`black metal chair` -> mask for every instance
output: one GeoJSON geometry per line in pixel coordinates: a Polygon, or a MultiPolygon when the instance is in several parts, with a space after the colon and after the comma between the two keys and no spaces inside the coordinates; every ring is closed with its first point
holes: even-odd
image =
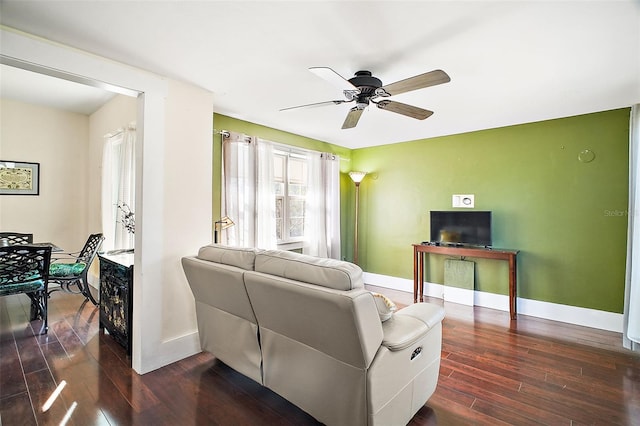
{"type": "Polygon", "coordinates": [[[1,246],[30,244],[33,243],[33,234],[12,232],[0,232],[0,241],[2,242],[1,246]]]}
{"type": "Polygon", "coordinates": [[[46,334],[48,330],[48,277],[51,254],[51,247],[42,247],[14,245],[0,248],[0,296],[5,296],[17,294],[26,294],[31,300],[30,320],[42,319],[43,323],[41,334],[46,334]]]}
{"type": "Polygon", "coordinates": [[[105,237],[100,233],[90,235],[81,251],[69,253],[55,253],[49,269],[49,282],[59,284],[60,287],[49,290],[50,293],[59,289],[68,293],[81,294],[95,305],[99,304],[91,293],[89,286],[87,274],[92,263],[105,237]],[[72,289],[75,284],[78,290],[72,289]]]}

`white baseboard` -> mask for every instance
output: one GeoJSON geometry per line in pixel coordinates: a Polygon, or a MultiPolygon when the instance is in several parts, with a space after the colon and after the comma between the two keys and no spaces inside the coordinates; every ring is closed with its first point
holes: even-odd
{"type": "Polygon", "coordinates": [[[467,289],[460,288],[452,286],[443,286],[443,297],[445,301],[464,305],[469,306],[473,306],[476,304],[474,298],[474,294],[471,290],[467,289]]]}
{"type": "MultiPolygon", "coordinates": [[[[583,326],[622,333],[623,327],[623,314],[585,308],[527,299],[517,297],[517,314],[525,315],[583,326]]],[[[509,296],[471,290],[447,287],[447,292],[455,298],[467,298],[471,296],[467,293],[473,292],[474,305],[504,311],[509,311],[509,296]]],[[[413,293],[413,280],[364,272],[364,280],[366,284],[413,293]]],[[[424,296],[443,298],[444,286],[440,284],[424,282],[424,296]]],[[[445,300],[458,303],[446,296],[445,300]]]]}
{"type": "Polygon", "coordinates": [[[142,371],[136,371],[140,374],[144,374],[201,352],[198,332],[197,331],[178,337],[164,340],[154,353],[154,355],[145,361],[145,369],[142,371]]]}

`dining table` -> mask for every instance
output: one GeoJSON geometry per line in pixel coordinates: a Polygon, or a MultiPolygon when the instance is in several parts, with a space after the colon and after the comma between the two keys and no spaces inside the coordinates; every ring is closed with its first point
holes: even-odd
{"type": "Polygon", "coordinates": [[[30,246],[43,247],[51,247],[53,253],[54,252],[60,252],[64,251],[62,248],[51,242],[43,242],[39,243],[36,243],[26,244],[30,246]]]}
{"type": "MultiPolygon", "coordinates": [[[[53,253],[54,252],[60,252],[64,251],[62,248],[51,242],[41,242],[39,243],[35,243],[19,244],[17,245],[22,245],[40,247],[51,247],[53,253]]],[[[9,243],[8,239],[4,238],[0,239],[0,247],[6,247],[13,244],[9,243]]]]}

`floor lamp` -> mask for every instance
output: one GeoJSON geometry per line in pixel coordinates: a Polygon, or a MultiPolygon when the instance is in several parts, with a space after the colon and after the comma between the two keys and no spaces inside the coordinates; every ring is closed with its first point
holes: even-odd
{"type": "Polygon", "coordinates": [[[355,213],[354,236],[354,251],[353,262],[358,265],[358,226],[359,204],[359,188],[360,184],[366,175],[368,173],[364,172],[353,171],[348,174],[355,184],[356,189],[355,196],[355,213]]]}
{"type": "Polygon", "coordinates": [[[234,223],[228,216],[224,216],[219,220],[214,222],[214,243],[218,244],[218,232],[226,229],[234,225],[234,223]]]}

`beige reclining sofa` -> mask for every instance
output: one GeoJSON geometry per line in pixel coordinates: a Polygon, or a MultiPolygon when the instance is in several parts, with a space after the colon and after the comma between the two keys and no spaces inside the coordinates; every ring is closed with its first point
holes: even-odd
{"type": "Polygon", "coordinates": [[[373,295],[364,288],[362,270],[356,265],[346,262],[308,256],[281,250],[261,250],[210,245],[201,248],[197,256],[182,258],[182,264],[194,296],[201,347],[234,369],[277,393],[326,425],[401,425],[407,423],[435,391],[439,372],[443,309],[436,305],[425,303],[413,304],[394,313],[391,318],[383,322],[373,295]]]}

